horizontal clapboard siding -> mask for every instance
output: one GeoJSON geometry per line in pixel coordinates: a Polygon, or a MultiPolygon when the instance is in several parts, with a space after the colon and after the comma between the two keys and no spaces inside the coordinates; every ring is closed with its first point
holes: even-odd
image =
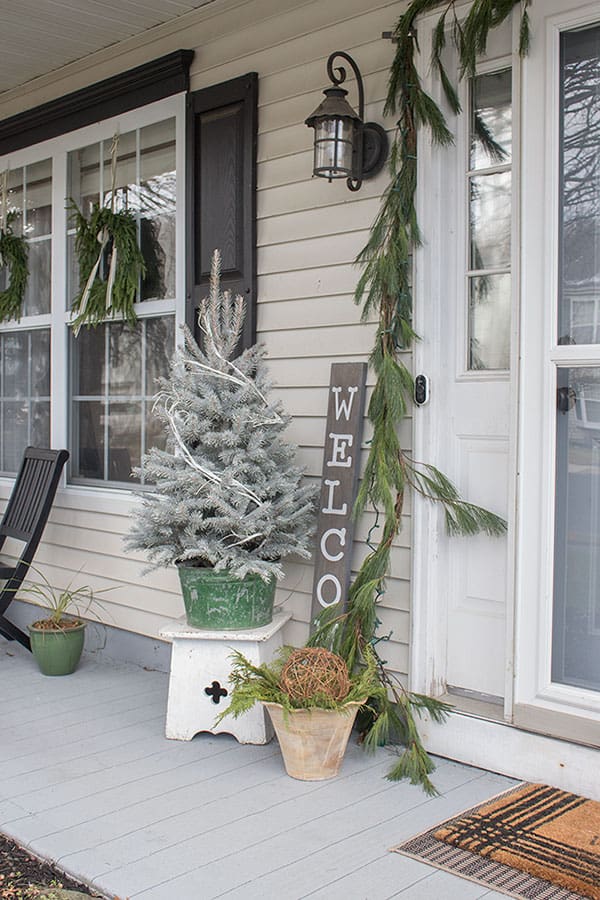
{"type": "MultiPolygon", "coordinates": [[[[375,319],[362,324],[353,296],[359,273],[354,261],[366,241],[386,183],[385,171],[352,195],[344,185],[311,178],[312,134],[303,121],[320,101],[327,79],[325,64],[330,51],[346,50],[355,57],[364,76],[367,117],[384,123],[391,132],[394,122],[383,120],[383,105],[394,46],[381,39],[381,32],[392,28],[405,4],[399,2],[263,0],[217,0],[204,9],[154,30],[153,36],[126,42],[95,55],[96,67],[80,62],[40,80],[37,90],[8,94],[0,104],[0,116],[43,101],[77,88],[181,47],[196,49],[190,73],[192,90],[198,90],[255,70],[259,78],[258,194],[258,339],[265,345],[277,396],[291,417],[288,436],[300,446],[300,461],[315,482],[321,473],[330,368],[331,361],[368,361],[375,334],[375,319]]],[[[182,610],[176,573],[162,570],[143,575],[144,555],[124,552],[122,542],[130,521],[124,499],[116,513],[79,493],[75,504],[68,490],[59,494],[39,558],[58,583],[83,566],[86,579],[101,587],[114,587],[102,598],[106,622],[154,636],[164,616],[179,616],[182,610]]],[[[391,549],[392,568],[379,613],[382,634],[390,635],[381,654],[401,676],[408,671],[411,552],[410,498],[406,499],[402,530],[391,549]]],[[[286,577],[278,586],[277,599],[294,614],[285,638],[294,644],[307,639],[313,575],[311,562],[295,559],[286,563],[286,577]]],[[[382,521],[369,509],[356,527],[352,564],[354,574],[369,551],[368,539],[376,540],[382,521]]],[[[412,420],[406,419],[399,432],[404,448],[412,445],[412,420]]],[[[360,459],[364,468],[371,431],[367,423],[360,459]]],[[[355,85],[349,82],[350,102],[355,103],[355,85]]],[[[367,380],[369,398],[374,384],[372,371],[367,380]]]]}

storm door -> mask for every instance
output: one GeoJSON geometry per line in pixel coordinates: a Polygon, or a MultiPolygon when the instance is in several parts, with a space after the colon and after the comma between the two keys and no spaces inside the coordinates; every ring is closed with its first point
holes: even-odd
{"type": "Polygon", "coordinates": [[[522,361],[520,393],[522,436],[520,556],[517,604],[518,625],[515,721],[529,728],[591,744],[599,743],[600,681],[600,18],[597,5],[552,0],[532,5],[534,44],[524,74],[523,254],[522,361]]]}

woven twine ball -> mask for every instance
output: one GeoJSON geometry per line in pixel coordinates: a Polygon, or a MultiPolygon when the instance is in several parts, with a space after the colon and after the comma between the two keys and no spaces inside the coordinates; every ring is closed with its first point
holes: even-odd
{"type": "Polygon", "coordinates": [[[292,651],[282,670],[279,683],[282,690],[295,700],[306,700],[318,694],[326,696],[338,701],[346,697],[350,689],[350,679],[345,661],[338,655],[323,648],[301,648],[292,651]]]}

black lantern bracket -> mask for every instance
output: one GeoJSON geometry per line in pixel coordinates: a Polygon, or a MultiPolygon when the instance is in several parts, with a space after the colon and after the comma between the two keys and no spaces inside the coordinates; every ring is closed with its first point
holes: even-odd
{"type": "MultiPolygon", "coordinates": [[[[382,170],[388,155],[388,137],[383,127],[376,122],[364,122],[364,88],[362,76],[354,59],[344,51],[336,51],[329,55],[327,63],[327,74],[333,86],[324,90],[325,99],[306,120],[305,124],[315,129],[315,164],[313,173],[330,181],[334,178],[347,177],[347,186],[352,191],[359,191],[363,180],[374,177],[382,170]],[[334,163],[326,170],[322,172],[317,165],[318,124],[324,120],[333,123],[332,134],[341,134],[341,127],[334,126],[343,123],[352,123],[352,157],[351,166],[337,166],[338,156],[337,149],[333,154],[334,163]],[[358,115],[344,98],[348,92],[340,87],[347,79],[347,69],[342,65],[334,66],[337,59],[345,61],[354,73],[358,94],[358,115]]],[[[332,146],[338,138],[332,137],[332,146]]]]}

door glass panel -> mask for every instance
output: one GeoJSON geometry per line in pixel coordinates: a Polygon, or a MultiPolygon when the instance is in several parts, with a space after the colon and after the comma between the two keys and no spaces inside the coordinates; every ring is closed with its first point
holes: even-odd
{"type": "Polygon", "coordinates": [[[510,266],[511,236],[511,172],[502,172],[471,178],[470,214],[471,218],[471,269],[485,269],[510,266]]]}
{"type": "Polygon", "coordinates": [[[470,315],[469,370],[505,370],[509,368],[510,358],[510,318],[511,296],[511,277],[509,273],[484,275],[470,278],[470,315]]]}
{"type": "Polygon", "coordinates": [[[600,29],[600,25],[586,30],[563,33],[561,40],[561,69],[560,200],[558,344],[600,344],[600,29]]]}
{"type": "Polygon", "coordinates": [[[511,69],[475,76],[470,83],[470,137],[466,176],[466,187],[469,205],[467,282],[468,316],[467,323],[468,341],[466,365],[469,371],[508,370],[510,365],[511,275],[512,177],[511,162],[512,138],[511,69]]]}
{"type": "Polygon", "coordinates": [[[600,367],[565,368],[558,369],[557,411],[556,502],[554,596],[552,678],[556,682],[600,691],[600,367]]]}
{"type": "Polygon", "coordinates": [[[471,124],[471,147],[470,152],[472,169],[482,169],[495,163],[510,163],[512,151],[512,77],[510,68],[478,76],[472,80],[471,124]]]}

